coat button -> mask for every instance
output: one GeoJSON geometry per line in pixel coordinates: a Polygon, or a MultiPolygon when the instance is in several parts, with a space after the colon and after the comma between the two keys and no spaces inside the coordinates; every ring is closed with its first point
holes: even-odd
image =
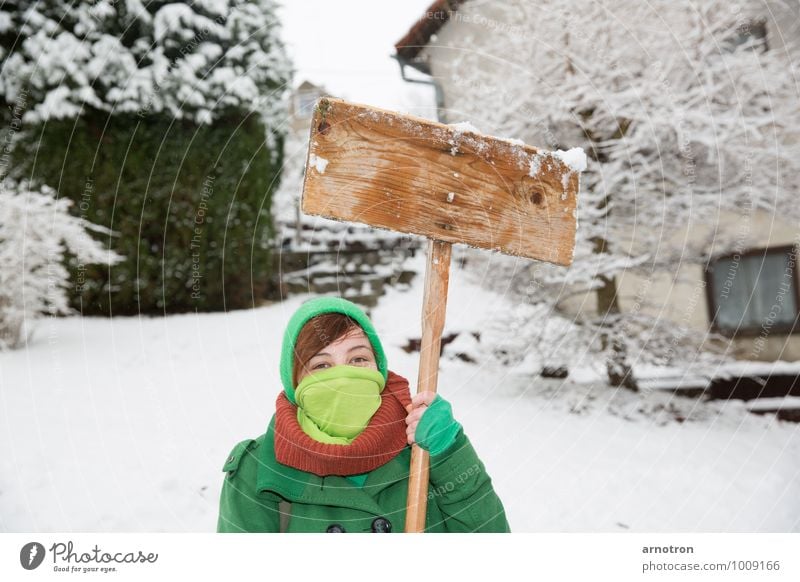
{"type": "Polygon", "coordinates": [[[377,533],[390,533],[392,529],[392,526],[390,521],[382,517],[378,517],[372,521],[372,532],[377,533]]]}
{"type": "Polygon", "coordinates": [[[345,533],[345,530],[342,525],[338,524],[332,524],[327,527],[326,532],[327,533],[345,533]]]}

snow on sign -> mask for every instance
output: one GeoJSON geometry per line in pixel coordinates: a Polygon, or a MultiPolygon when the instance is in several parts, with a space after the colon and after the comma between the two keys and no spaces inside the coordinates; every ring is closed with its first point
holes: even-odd
{"type": "MultiPolygon", "coordinates": [[[[585,156],[580,149],[550,153],[512,140],[481,135],[469,122],[450,126],[407,115],[324,97],[317,102],[312,120],[301,207],[305,213],[424,236],[429,238],[422,312],[422,333],[417,391],[437,391],[441,335],[444,326],[452,243],[459,243],[564,265],[571,264],[574,251],[579,174],[586,166],[585,156]]],[[[424,532],[428,490],[429,454],[414,443],[411,454],[405,532],[424,532]]]]}
{"type": "Polygon", "coordinates": [[[301,209],[308,214],[425,236],[430,239],[463,244],[567,266],[572,262],[576,228],[576,211],[580,172],[586,168],[586,157],[580,148],[552,153],[512,140],[480,134],[470,123],[449,125],[323,96],[316,104],[312,122],[301,209]]]}

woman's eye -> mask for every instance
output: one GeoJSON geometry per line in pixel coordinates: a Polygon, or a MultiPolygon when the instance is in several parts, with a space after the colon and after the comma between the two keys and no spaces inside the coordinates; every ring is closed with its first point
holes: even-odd
{"type": "Polygon", "coordinates": [[[311,369],[323,369],[321,368],[326,367],[329,365],[326,363],[320,363],[316,365],[311,369]]]}
{"type": "Polygon", "coordinates": [[[351,361],[358,363],[364,363],[368,362],[368,359],[362,356],[356,356],[358,357],[354,357],[351,361]]]}

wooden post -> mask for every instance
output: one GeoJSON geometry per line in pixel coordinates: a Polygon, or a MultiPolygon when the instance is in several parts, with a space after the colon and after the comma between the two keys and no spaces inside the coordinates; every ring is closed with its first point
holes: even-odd
{"type": "MultiPolygon", "coordinates": [[[[423,301],[421,348],[417,392],[430,391],[437,392],[439,363],[441,348],[441,337],[445,321],[452,243],[430,239],[428,245],[423,301]]],[[[425,528],[429,475],[429,453],[414,443],[412,447],[410,470],[405,532],[423,532],[425,528]]]]}

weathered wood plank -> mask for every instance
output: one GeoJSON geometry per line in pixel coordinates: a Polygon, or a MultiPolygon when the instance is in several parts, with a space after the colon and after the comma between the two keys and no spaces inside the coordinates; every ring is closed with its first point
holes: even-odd
{"type": "Polygon", "coordinates": [[[432,239],[472,246],[564,265],[572,263],[576,226],[576,206],[580,175],[555,155],[534,147],[407,115],[324,97],[318,101],[313,115],[301,208],[308,214],[425,236],[432,239]]]}

